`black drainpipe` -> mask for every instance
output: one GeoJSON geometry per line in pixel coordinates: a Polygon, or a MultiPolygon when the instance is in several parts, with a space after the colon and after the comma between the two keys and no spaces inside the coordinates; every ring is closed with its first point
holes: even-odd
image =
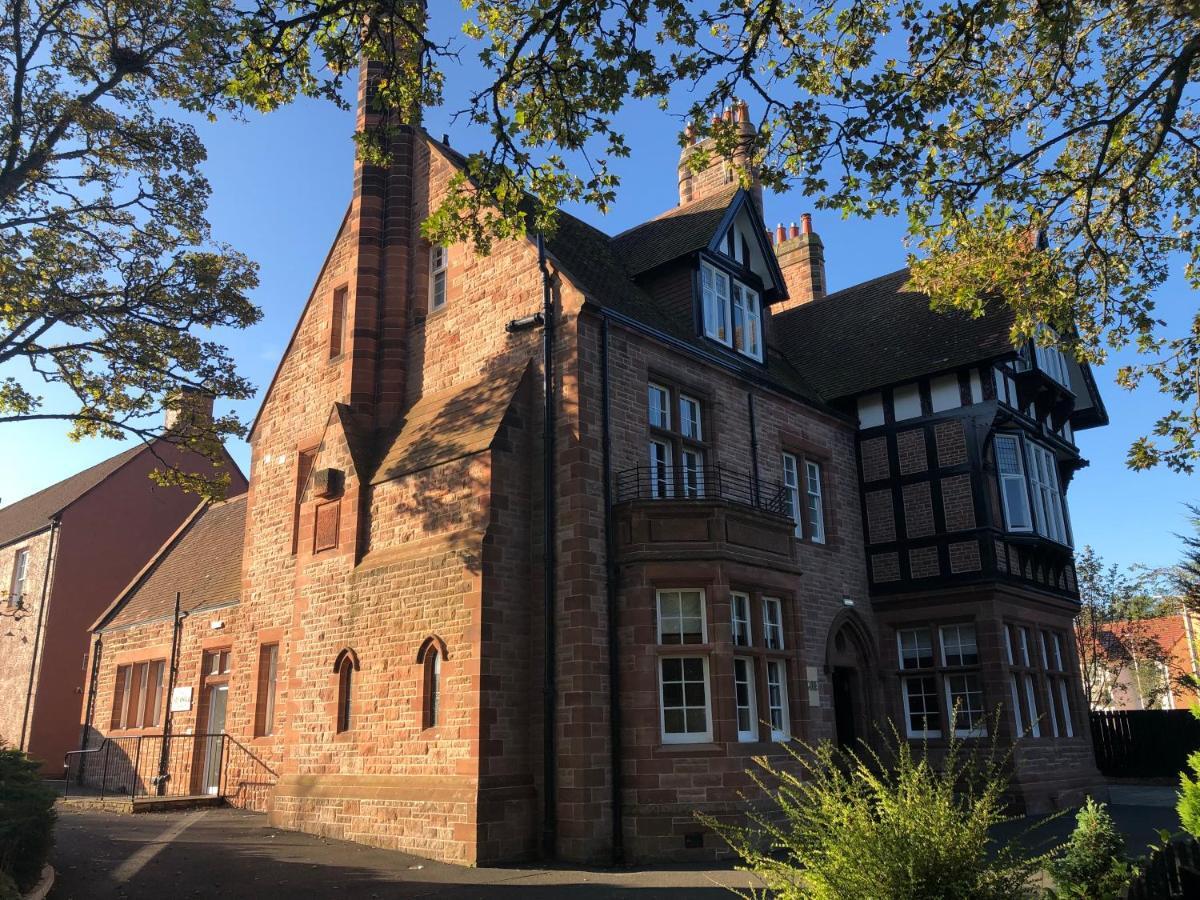
{"type": "Polygon", "coordinates": [[[750,439],[753,491],[753,499],[756,507],[761,507],[759,460],[754,397],[753,393],[747,393],[748,404],[750,439]]]}
{"type": "Polygon", "coordinates": [[[615,866],[624,863],[621,764],[622,759],[619,681],[619,644],[617,607],[619,567],[615,558],[615,536],[612,510],[609,365],[609,323],[607,318],[602,318],[601,324],[602,450],[604,506],[609,680],[609,700],[611,763],[612,858],[615,866]]]}
{"type": "Polygon", "coordinates": [[[34,690],[38,659],[48,594],[48,586],[55,560],[56,540],[60,522],[56,516],[51,523],[51,532],[49,537],[42,592],[34,638],[34,644],[23,714],[21,737],[17,749],[28,752],[26,744],[30,723],[30,709],[34,690]]]}
{"type": "MultiPolygon", "coordinates": [[[[172,645],[168,679],[162,739],[156,790],[158,796],[164,796],[169,772],[169,746],[172,722],[172,696],[177,677],[179,648],[183,618],[181,614],[181,594],[177,590],[174,607],[172,645]]],[[[194,698],[193,703],[198,702],[198,698],[194,698]]]]}
{"type": "Polygon", "coordinates": [[[91,657],[92,663],[89,678],[85,717],[83,725],[79,749],[87,751],[95,712],[95,707],[98,691],[98,680],[101,664],[103,648],[103,635],[97,632],[93,645],[91,657]]]}
{"type": "Polygon", "coordinates": [[[555,325],[549,273],[546,262],[544,236],[539,232],[537,237],[538,263],[542,278],[543,308],[544,428],[543,442],[544,568],[545,669],[544,674],[544,775],[543,852],[548,857],[554,857],[556,849],[556,749],[555,731],[557,694],[556,689],[556,631],[555,618],[556,572],[555,411],[553,360],[555,325]]]}

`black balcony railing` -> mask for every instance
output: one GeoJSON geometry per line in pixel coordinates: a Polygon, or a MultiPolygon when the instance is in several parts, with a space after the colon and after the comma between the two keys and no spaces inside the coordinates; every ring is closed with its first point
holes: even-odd
{"type": "Polygon", "coordinates": [[[615,473],[616,503],[637,500],[688,501],[722,501],[752,508],[791,520],[792,512],[788,489],[784,485],[757,480],[753,476],[723,467],[637,466],[615,473]]]}
{"type": "Polygon", "coordinates": [[[67,753],[64,762],[64,796],[81,795],[103,798],[126,796],[132,799],[201,796],[217,796],[236,806],[256,809],[265,807],[266,795],[276,782],[276,773],[249,749],[227,733],[208,734],[148,735],[105,738],[97,748],[67,753]]]}

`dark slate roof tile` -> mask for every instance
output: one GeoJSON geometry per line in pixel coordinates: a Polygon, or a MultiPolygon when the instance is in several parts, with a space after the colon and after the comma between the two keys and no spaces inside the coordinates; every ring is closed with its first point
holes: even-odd
{"type": "Polygon", "coordinates": [[[959,313],[938,313],[931,310],[928,296],[912,288],[908,268],[853,286],[773,316],[775,342],[809,383],[829,402],[885,386],[1013,353],[1010,337],[1012,314],[1002,306],[994,306],[978,319],[959,313]]]}

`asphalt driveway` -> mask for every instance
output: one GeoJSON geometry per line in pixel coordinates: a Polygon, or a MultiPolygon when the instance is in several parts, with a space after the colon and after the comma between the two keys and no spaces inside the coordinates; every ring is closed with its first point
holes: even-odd
{"type": "Polygon", "coordinates": [[[664,900],[731,898],[726,886],[748,887],[748,876],[729,869],[673,868],[609,871],[528,867],[470,869],[441,864],[400,853],[271,828],[263,816],[226,808],[129,816],[103,812],[61,809],[52,863],[58,875],[50,900],[92,900],[96,898],[161,898],[169,900],[197,897],[250,898],[257,900],[336,897],[375,898],[512,898],[542,898],[664,900]]]}

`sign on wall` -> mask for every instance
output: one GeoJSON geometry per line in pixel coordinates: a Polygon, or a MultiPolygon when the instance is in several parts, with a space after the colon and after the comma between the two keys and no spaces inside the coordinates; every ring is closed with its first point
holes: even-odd
{"type": "Polygon", "coordinates": [[[192,705],[193,688],[189,686],[184,687],[176,687],[172,690],[170,711],[174,712],[185,712],[190,710],[192,705]]]}

